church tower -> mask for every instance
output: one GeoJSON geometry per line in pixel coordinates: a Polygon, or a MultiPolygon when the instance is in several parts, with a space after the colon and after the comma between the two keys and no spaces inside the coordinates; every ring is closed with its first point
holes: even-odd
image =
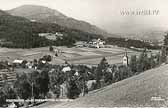
{"type": "Polygon", "coordinates": [[[123,57],[123,65],[128,66],[128,59],[127,50],[125,48],[125,53],[123,57]]]}

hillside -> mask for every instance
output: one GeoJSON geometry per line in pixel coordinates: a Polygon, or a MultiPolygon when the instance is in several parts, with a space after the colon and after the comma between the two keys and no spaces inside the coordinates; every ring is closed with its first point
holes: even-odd
{"type": "Polygon", "coordinates": [[[149,40],[155,42],[159,42],[163,41],[165,33],[168,32],[166,30],[156,29],[154,30],[150,30],[140,31],[136,33],[119,33],[118,35],[122,36],[124,38],[137,39],[142,40],[140,39],[145,40],[149,40]]]}
{"type": "Polygon", "coordinates": [[[25,5],[18,7],[8,11],[6,11],[12,15],[24,17],[32,21],[35,21],[43,23],[53,23],[70,28],[79,30],[90,33],[94,34],[98,34],[106,36],[107,36],[111,35],[109,34],[103,30],[102,30],[99,28],[84,21],[81,21],[68,17],[65,15],[61,13],[56,10],[41,6],[31,5],[25,5]]]}
{"type": "Polygon", "coordinates": [[[93,37],[97,38],[102,36],[98,35],[92,34],[78,30],[68,28],[60,26],[56,24],[52,23],[44,23],[32,22],[25,18],[16,16],[13,16],[3,11],[0,11],[0,45],[3,47],[23,48],[27,48],[42,47],[50,45],[72,45],[75,41],[80,40],[87,40],[88,38],[92,39],[93,37]],[[39,33],[55,33],[57,32],[61,32],[63,35],[64,33],[63,40],[57,41],[50,41],[43,37],[39,37],[38,34],[39,33]]]}
{"type": "Polygon", "coordinates": [[[118,82],[106,87],[96,91],[94,91],[90,93],[85,97],[79,98],[71,102],[53,106],[55,105],[48,106],[48,108],[59,108],[63,107],[64,108],[69,107],[73,108],[78,107],[85,107],[83,108],[92,107],[102,107],[125,106],[130,106],[134,107],[141,106],[151,106],[155,107],[162,106],[168,106],[167,98],[168,96],[168,71],[168,65],[163,65],[161,67],[149,70],[145,72],[135,76],[122,81],[118,82]],[[160,97],[163,99],[167,99],[163,101],[152,101],[151,98],[153,97],[160,97]]]}

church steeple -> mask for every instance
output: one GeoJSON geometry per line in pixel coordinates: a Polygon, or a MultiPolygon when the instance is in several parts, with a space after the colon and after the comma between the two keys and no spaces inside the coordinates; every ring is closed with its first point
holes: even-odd
{"type": "Polygon", "coordinates": [[[123,59],[123,65],[128,66],[128,57],[127,50],[125,48],[125,53],[123,59]]]}
{"type": "Polygon", "coordinates": [[[125,47],[125,55],[124,56],[128,57],[127,53],[127,49],[125,47]]]}

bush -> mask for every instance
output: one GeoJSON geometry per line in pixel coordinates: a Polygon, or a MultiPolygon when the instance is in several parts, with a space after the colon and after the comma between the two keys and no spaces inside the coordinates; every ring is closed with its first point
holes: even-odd
{"type": "Polygon", "coordinates": [[[90,89],[88,90],[91,91],[97,89],[97,84],[94,82],[93,82],[90,89]]]}
{"type": "Polygon", "coordinates": [[[2,106],[6,104],[6,98],[5,94],[1,89],[0,92],[0,107],[4,107],[2,106]]]}

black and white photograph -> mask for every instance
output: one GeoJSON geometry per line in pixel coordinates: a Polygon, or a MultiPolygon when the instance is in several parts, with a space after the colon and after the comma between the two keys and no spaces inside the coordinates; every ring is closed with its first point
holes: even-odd
{"type": "Polygon", "coordinates": [[[153,108],[168,108],[168,0],[0,0],[0,108],[123,108],[137,108],[144,107],[153,108]]]}

